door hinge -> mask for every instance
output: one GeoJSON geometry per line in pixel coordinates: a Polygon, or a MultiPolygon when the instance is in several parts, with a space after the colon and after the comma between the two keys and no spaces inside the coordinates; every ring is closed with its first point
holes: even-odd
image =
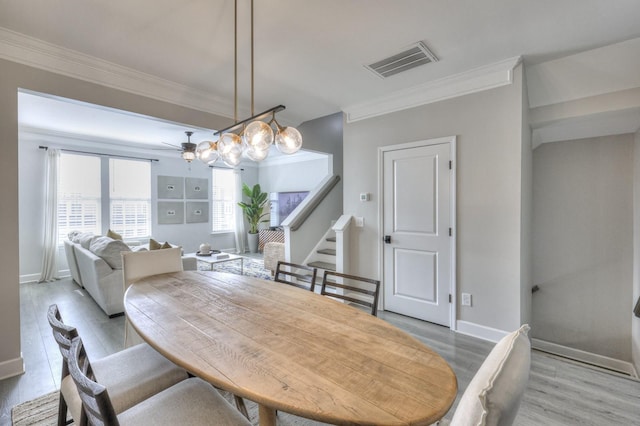
{"type": "Polygon", "coordinates": [[[450,159],[449,164],[449,169],[452,170],[452,162],[450,159]]]}
{"type": "Polygon", "coordinates": [[[449,303],[452,303],[452,295],[450,294],[448,295],[449,303]]]}
{"type": "Polygon", "coordinates": [[[452,236],[452,229],[450,226],[449,231],[449,236],[452,236]]]}

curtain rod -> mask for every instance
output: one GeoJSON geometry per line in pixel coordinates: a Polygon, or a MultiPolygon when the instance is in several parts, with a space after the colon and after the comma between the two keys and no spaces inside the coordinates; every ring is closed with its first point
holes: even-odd
{"type": "MultiPolygon", "coordinates": [[[[61,151],[66,152],[95,155],[100,156],[104,156],[122,158],[130,159],[143,160],[153,162],[159,162],[159,159],[148,158],[129,156],[113,154],[107,154],[99,153],[84,151],[59,148],[61,151]]],[[[39,146],[39,150],[40,149],[48,150],[48,146],[39,146]]]]}

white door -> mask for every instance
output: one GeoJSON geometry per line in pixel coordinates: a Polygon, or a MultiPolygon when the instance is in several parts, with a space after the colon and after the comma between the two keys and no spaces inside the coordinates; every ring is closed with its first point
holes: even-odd
{"type": "Polygon", "coordinates": [[[451,251],[452,243],[450,194],[451,196],[450,142],[431,144],[425,140],[425,145],[394,149],[383,152],[383,205],[384,309],[450,327],[451,251]]]}

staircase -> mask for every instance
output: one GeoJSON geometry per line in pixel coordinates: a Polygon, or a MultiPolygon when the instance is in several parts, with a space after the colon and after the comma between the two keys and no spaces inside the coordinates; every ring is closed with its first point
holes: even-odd
{"type": "Polygon", "coordinates": [[[323,239],[319,243],[309,257],[306,262],[307,265],[318,269],[317,279],[315,284],[317,288],[320,288],[324,274],[324,270],[336,271],[336,239],[333,230],[329,230],[323,239]]]}
{"type": "Polygon", "coordinates": [[[303,263],[307,265],[318,269],[317,278],[315,285],[319,293],[321,286],[325,270],[344,272],[348,267],[348,259],[344,258],[348,250],[348,239],[345,235],[348,231],[351,220],[351,215],[343,215],[325,234],[316,245],[303,263]]]}

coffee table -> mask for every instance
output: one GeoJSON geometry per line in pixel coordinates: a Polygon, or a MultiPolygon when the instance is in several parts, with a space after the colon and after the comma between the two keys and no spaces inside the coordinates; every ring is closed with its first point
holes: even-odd
{"type": "Polygon", "coordinates": [[[240,263],[241,275],[244,273],[243,268],[243,257],[235,254],[226,253],[212,254],[209,256],[198,255],[197,253],[189,253],[184,256],[189,257],[193,257],[202,262],[208,263],[210,266],[210,270],[213,270],[213,265],[215,264],[228,262],[239,261],[240,263]]]}

